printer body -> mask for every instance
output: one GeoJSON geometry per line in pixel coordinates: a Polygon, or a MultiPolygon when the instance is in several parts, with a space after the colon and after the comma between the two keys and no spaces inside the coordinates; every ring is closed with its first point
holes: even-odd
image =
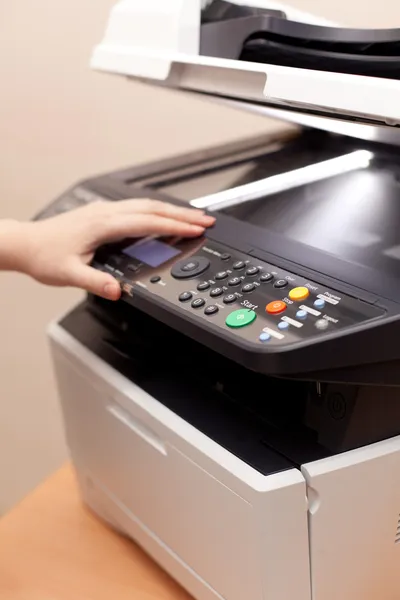
{"type": "Polygon", "coordinates": [[[112,273],[119,280],[123,296],[115,303],[91,296],[49,326],[48,333],[69,448],[85,503],[113,528],[135,541],[197,600],[398,600],[400,589],[400,166],[400,69],[396,71],[396,30],[381,32],[346,30],[271,2],[142,2],[124,0],[115,4],[103,43],[94,50],[93,67],[199,95],[246,110],[253,110],[296,125],[290,133],[267,135],[94,177],[73,186],[37,215],[38,220],[93,202],[146,197],[199,207],[216,216],[216,224],[199,239],[152,238],[123,240],[98,248],[92,267],[112,273]]]}

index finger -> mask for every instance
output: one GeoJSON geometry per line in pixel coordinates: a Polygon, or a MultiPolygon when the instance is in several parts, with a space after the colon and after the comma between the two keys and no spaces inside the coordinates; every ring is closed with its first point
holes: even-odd
{"type": "Polygon", "coordinates": [[[157,215],[137,214],[129,215],[117,215],[110,219],[105,220],[102,224],[102,229],[98,231],[93,242],[97,247],[101,244],[129,238],[139,238],[151,235],[174,236],[185,238],[197,237],[203,234],[205,228],[199,225],[185,222],[157,215]]]}
{"type": "Polygon", "coordinates": [[[156,200],[144,199],[138,200],[125,200],[118,202],[118,212],[135,214],[144,214],[155,215],[177,220],[184,222],[207,227],[211,225],[215,222],[215,218],[206,214],[201,210],[188,207],[183,207],[175,205],[171,203],[156,200]]]}

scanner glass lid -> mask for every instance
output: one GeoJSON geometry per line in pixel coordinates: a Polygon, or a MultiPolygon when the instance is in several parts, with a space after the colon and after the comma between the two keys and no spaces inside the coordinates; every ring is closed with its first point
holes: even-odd
{"type": "Polygon", "coordinates": [[[348,262],[373,269],[379,276],[384,275],[400,279],[400,153],[384,146],[349,140],[316,134],[288,142],[276,151],[243,162],[158,184],[156,188],[167,194],[189,202],[193,205],[226,215],[236,220],[255,226],[267,236],[269,231],[279,235],[281,239],[296,242],[348,262]]]}
{"type": "MultiPolygon", "coordinates": [[[[337,144],[328,136],[315,132],[293,137],[276,144],[272,143],[269,149],[247,159],[232,159],[231,163],[220,167],[203,167],[196,172],[189,175],[183,174],[174,174],[168,179],[160,179],[150,184],[151,188],[183,201],[191,202],[195,198],[199,198],[199,205],[206,206],[214,201],[214,195],[236,189],[242,186],[258,182],[275,175],[303,167],[311,166],[316,162],[334,158],[342,152],[346,152],[348,146],[346,142],[337,144]]],[[[220,198],[215,197],[219,204],[220,198]]]]}
{"type": "Polygon", "coordinates": [[[251,224],[263,229],[266,236],[270,230],[286,239],[295,241],[347,261],[374,269],[378,274],[400,279],[400,157],[384,152],[376,154],[367,150],[360,149],[310,166],[265,179],[265,191],[258,190],[255,198],[234,199],[215,206],[215,210],[243,222],[251,224]]]}

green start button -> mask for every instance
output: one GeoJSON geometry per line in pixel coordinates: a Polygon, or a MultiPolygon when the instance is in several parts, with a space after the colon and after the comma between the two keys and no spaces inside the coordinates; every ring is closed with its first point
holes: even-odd
{"type": "Polygon", "coordinates": [[[250,325],[255,320],[257,316],[255,312],[251,310],[247,309],[240,309],[235,311],[234,311],[229,314],[226,319],[226,326],[233,328],[238,328],[250,325]]]}

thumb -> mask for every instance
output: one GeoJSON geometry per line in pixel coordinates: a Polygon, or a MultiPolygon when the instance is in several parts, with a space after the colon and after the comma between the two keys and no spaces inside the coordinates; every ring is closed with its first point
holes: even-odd
{"type": "Polygon", "coordinates": [[[119,300],[121,293],[121,289],[117,280],[112,275],[100,271],[89,266],[78,263],[74,265],[70,275],[69,283],[73,286],[84,290],[95,295],[102,297],[109,300],[119,300]]]}

